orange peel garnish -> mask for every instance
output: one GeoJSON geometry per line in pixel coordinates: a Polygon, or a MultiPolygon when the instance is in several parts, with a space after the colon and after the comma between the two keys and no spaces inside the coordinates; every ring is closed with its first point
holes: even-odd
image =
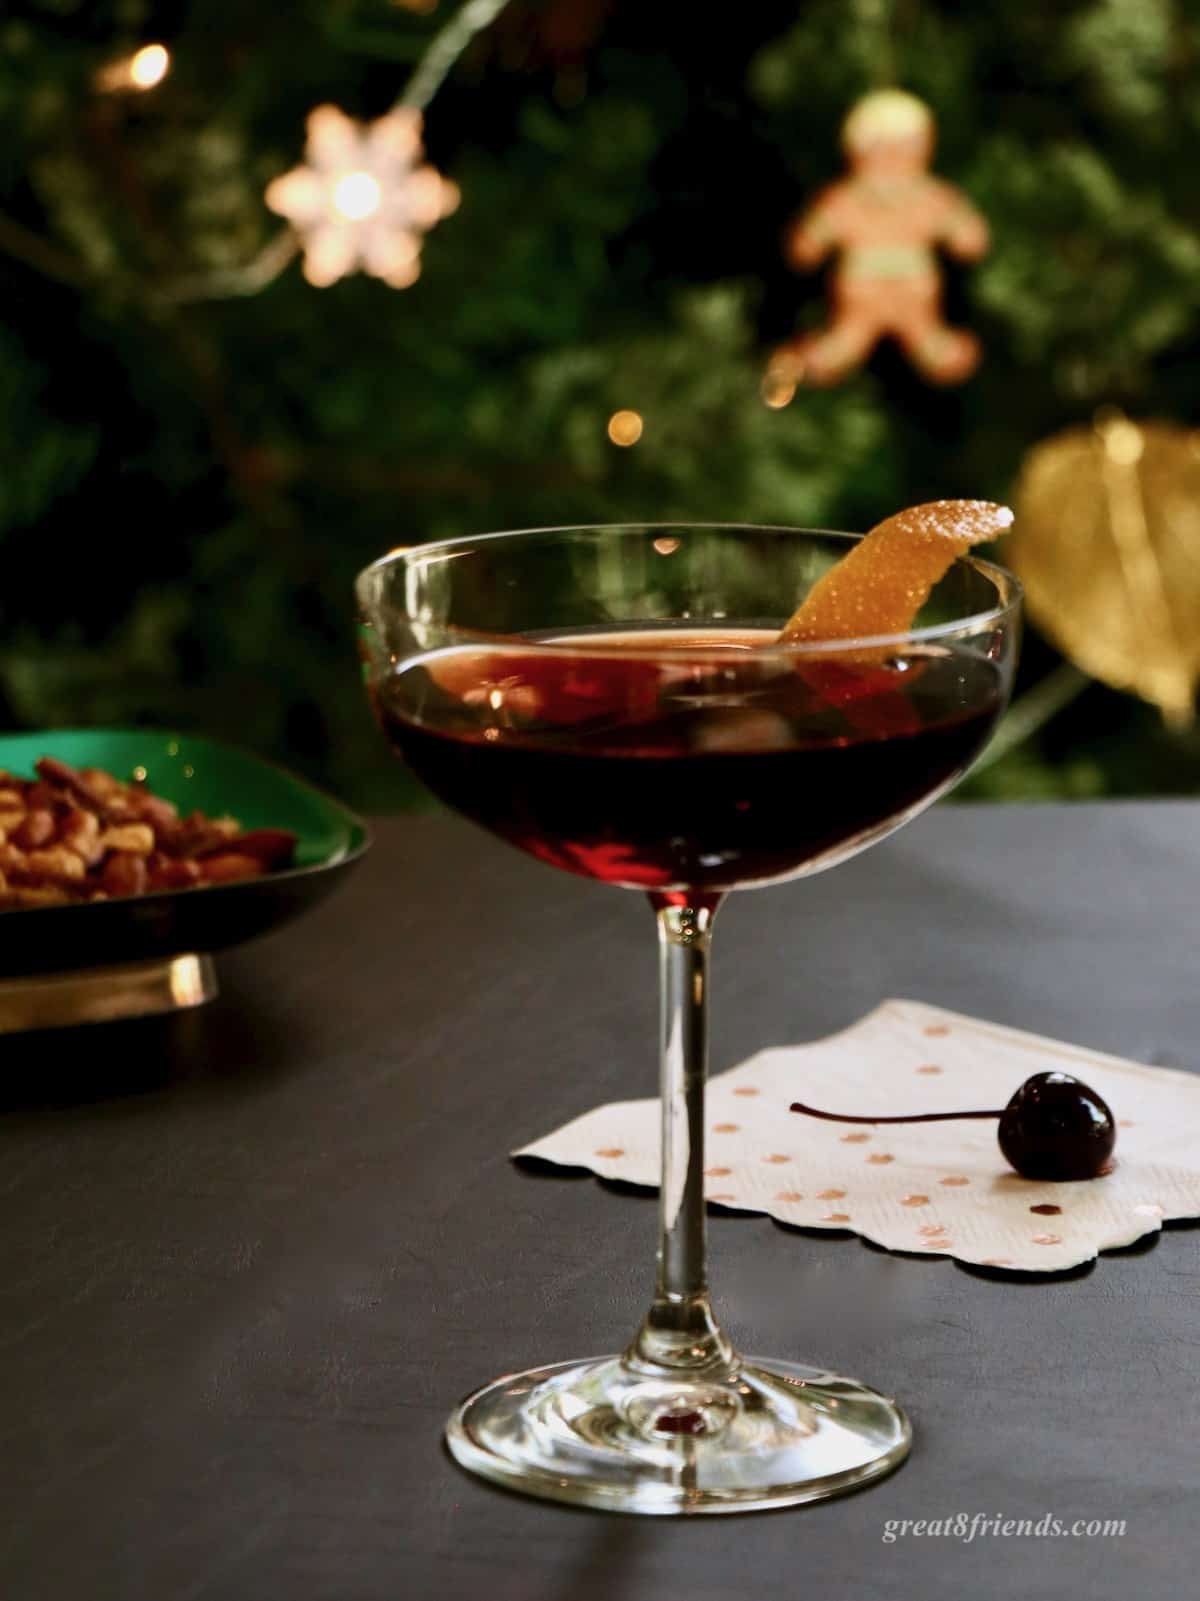
{"type": "Polygon", "coordinates": [[[790,644],[872,638],[909,633],[932,589],[954,562],[972,546],[1004,535],[1014,520],[1010,508],[986,501],[948,500],[921,504],[898,512],[876,526],[817,582],[780,633],[779,644],[790,644]]]}

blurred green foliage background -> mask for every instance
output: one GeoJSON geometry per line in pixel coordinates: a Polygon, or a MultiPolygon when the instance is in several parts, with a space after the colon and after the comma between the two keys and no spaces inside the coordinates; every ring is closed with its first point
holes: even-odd
{"type": "MultiPolygon", "coordinates": [[[[353,646],[351,578],[389,546],[491,528],[599,520],[727,519],[859,528],[912,500],[961,495],[1007,498],[1024,452],[1045,435],[1116,403],[1138,416],[1200,421],[1194,375],[1200,352],[1200,9],[1195,0],[1007,0],[1003,6],[840,0],[681,8],[612,0],[513,0],[465,51],[426,114],[429,157],[463,187],[463,206],[428,237],[420,282],[401,292],[361,275],[315,291],[293,263],[255,293],[243,276],[281,229],[261,200],[266,183],[301,158],[307,111],[327,101],[362,119],[384,113],[457,5],[450,0],[322,0],[250,7],[239,0],[25,0],[0,11],[0,713],[11,727],[154,721],[223,734],[280,758],[368,808],[410,803],[410,782],[386,755],[363,702],[353,646]],[[948,270],[948,311],[980,333],[987,354],[978,375],[958,390],[931,390],[888,348],[842,386],[770,411],[758,396],[765,351],[825,313],[822,278],[790,273],[780,250],[784,225],[841,166],[837,129],[851,101],[890,76],[930,101],[940,124],[937,170],[964,188],[991,222],[994,248],[978,268],[948,270]],[[171,72],[153,92],[117,95],[96,85],[103,66],[151,39],[171,49],[171,72]],[[622,406],[646,418],[637,447],[613,447],[605,423],[622,406]]],[[[1200,740],[1133,700],[1093,685],[970,780],[964,793],[1007,797],[1193,791],[1200,786],[1200,740]]],[[[1018,693],[1037,693],[1057,657],[1032,636],[1018,693]]]]}

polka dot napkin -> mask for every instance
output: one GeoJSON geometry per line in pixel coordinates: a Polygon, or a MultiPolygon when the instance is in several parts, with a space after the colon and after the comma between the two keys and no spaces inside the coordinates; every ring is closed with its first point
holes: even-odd
{"type": "MultiPolygon", "coordinates": [[[[905,1000],[889,1000],[843,1033],[807,1045],[768,1049],[709,1081],[705,1165],[707,1199],[727,1208],[769,1214],[784,1222],[811,1228],[851,1231],[892,1250],[953,1256],[965,1262],[1036,1272],[1062,1270],[1159,1229],[1164,1219],[1200,1216],[1200,1076],[1134,1063],[905,1000]],[[869,1127],[820,1121],[788,1111],[792,1100],[851,1114],[887,1115],[1003,1106],[1027,1076],[1052,1069],[1082,1078],[1107,1101],[1118,1123],[1115,1169],[1104,1177],[1084,1182],[1051,1183],[1021,1179],[1003,1161],[993,1120],[869,1127]]],[[[603,1105],[513,1154],[656,1188],[659,1162],[658,1100],[650,1099],[603,1105]]]]}

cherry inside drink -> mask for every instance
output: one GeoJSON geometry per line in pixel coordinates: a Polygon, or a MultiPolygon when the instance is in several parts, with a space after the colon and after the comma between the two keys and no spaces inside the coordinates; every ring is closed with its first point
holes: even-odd
{"type": "Polygon", "coordinates": [[[498,648],[452,647],[407,662],[376,688],[376,708],[392,742],[429,789],[452,807],[545,862],[610,883],[649,890],[713,892],[778,879],[829,865],[864,845],[959,777],[986,740],[1002,706],[1001,672],[979,648],[946,644],[907,647],[897,656],[815,654],[766,649],[771,633],[658,627],[651,631],[579,634],[498,648]]]}

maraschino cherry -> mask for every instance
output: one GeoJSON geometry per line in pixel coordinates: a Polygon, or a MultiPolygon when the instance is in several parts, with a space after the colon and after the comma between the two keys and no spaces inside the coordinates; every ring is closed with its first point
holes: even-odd
{"type": "Polygon", "coordinates": [[[791,1111],[832,1121],[874,1124],[899,1124],[964,1119],[998,1118],[998,1140],[1002,1153],[1018,1174],[1029,1179],[1048,1181],[1086,1180],[1110,1171],[1117,1127],[1110,1109],[1100,1095],[1072,1075],[1053,1071],[1035,1074],[1024,1082],[1003,1109],[874,1117],[831,1113],[794,1101],[791,1111]]]}

